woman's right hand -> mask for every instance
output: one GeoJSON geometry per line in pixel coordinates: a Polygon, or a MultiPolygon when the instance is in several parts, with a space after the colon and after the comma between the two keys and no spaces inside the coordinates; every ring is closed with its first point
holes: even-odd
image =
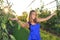
{"type": "Polygon", "coordinates": [[[14,20],[18,21],[18,18],[9,18],[9,20],[14,20]]]}

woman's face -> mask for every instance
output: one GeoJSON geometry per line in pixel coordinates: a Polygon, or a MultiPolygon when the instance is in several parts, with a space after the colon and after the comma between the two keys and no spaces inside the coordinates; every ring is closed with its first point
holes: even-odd
{"type": "Polygon", "coordinates": [[[36,12],[32,12],[31,17],[33,19],[35,19],[37,15],[36,16],[36,12]]]}

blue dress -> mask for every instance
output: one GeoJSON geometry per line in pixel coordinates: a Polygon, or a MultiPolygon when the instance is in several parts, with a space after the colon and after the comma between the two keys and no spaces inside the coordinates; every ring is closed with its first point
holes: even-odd
{"type": "Polygon", "coordinates": [[[29,23],[30,27],[29,28],[30,32],[28,40],[41,40],[40,33],[40,25],[41,24],[37,23],[34,25],[33,25],[29,23]]]}

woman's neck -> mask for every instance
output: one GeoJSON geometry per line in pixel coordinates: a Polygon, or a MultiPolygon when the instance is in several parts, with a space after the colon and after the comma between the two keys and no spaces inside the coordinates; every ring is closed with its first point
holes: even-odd
{"type": "Polygon", "coordinates": [[[33,25],[37,24],[36,23],[32,21],[31,24],[33,25]]]}

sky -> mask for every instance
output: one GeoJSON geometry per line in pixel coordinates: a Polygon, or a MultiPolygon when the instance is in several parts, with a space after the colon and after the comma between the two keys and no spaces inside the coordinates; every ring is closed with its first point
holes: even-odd
{"type": "MultiPolygon", "coordinates": [[[[28,12],[32,9],[40,8],[41,6],[41,0],[35,0],[28,8],[28,5],[34,0],[10,0],[11,4],[13,3],[12,8],[16,13],[18,15],[22,15],[23,10],[24,11],[27,11],[28,12]]],[[[55,2],[51,4],[44,7],[44,8],[48,8],[49,10],[53,9],[57,9],[54,7],[56,6],[56,2],[55,2]]],[[[44,3],[44,5],[48,4],[50,2],[55,0],[42,0],[44,3]]]]}

